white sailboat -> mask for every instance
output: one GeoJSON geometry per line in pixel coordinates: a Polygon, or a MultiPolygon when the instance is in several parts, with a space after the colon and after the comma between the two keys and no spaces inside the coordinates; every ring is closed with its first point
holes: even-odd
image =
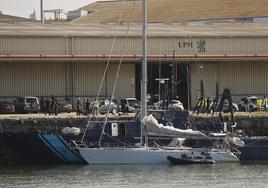
{"type": "MultiPolygon", "coordinates": [[[[194,158],[204,158],[209,155],[214,161],[219,162],[231,162],[238,161],[238,158],[229,150],[216,149],[202,148],[190,148],[180,146],[178,147],[166,147],[162,148],[152,147],[148,147],[145,145],[144,147],[132,148],[109,148],[105,147],[101,148],[89,148],[85,147],[83,148],[79,148],[80,153],[86,161],[90,164],[170,164],[166,157],[170,156],[176,158],[181,158],[182,156],[186,156],[194,158]]],[[[188,138],[186,137],[195,138],[204,138],[207,136],[199,131],[193,131],[192,129],[184,130],[174,128],[166,127],[158,123],[156,119],[151,115],[147,116],[142,121],[143,126],[145,126],[146,134],[149,132],[157,135],[179,137],[188,138]]]]}
{"type": "MultiPolygon", "coordinates": [[[[202,157],[204,155],[209,155],[217,162],[221,161],[228,162],[240,161],[230,150],[225,150],[202,148],[171,147],[160,148],[156,147],[148,147],[148,130],[149,130],[148,124],[153,124],[150,116],[147,117],[146,94],[147,96],[147,52],[146,48],[147,44],[146,40],[147,32],[147,15],[146,11],[147,7],[147,3],[146,0],[143,0],[143,23],[142,54],[143,58],[142,63],[142,76],[141,103],[141,116],[146,119],[141,124],[141,140],[140,147],[132,148],[116,148],[100,147],[96,148],[82,147],[77,148],[84,159],[90,164],[170,164],[166,157],[171,156],[176,158],[180,158],[182,156],[202,157]],[[145,141],[143,141],[143,136],[145,137],[145,141]]],[[[197,131],[189,131],[175,130],[175,132],[170,130],[164,130],[161,126],[156,123],[154,126],[156,125],[157,134],[160,134],[163,129],[165,133],[170,133],[177,137],[196,137],[205,136],[201,132],[197,131]]],[[[150,130],[152,130],[151,126],[150,130]]]]}

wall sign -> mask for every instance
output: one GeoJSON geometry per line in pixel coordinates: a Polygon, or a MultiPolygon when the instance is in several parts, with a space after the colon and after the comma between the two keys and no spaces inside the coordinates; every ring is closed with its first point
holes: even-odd
{"type": "Polygon", "coordinates": [[[205,39],[201,39],[197,41],[195,42],[197,43],[186,41],[179,41],[177,47],[180,49],[197,49],[198,52],[202,53],[206,52],[206,43],[205,39]]]}

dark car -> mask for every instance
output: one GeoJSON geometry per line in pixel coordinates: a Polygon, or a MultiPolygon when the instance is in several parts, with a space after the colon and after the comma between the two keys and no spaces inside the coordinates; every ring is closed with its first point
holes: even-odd
{"type": "Polygon", "coordinates": [[[0,101],[0,113],[3,114],[10,114],[15,112],[15,108],[13,104],[13,103],[5,101],[0,101]]]}
{"type": "Polygon", "coordinates": [[[39,112],[40,108],[40,104],[38,99],[39,98],[30,96],[28,97],[19,97],[16,99],[14,103],[15,107],[15,111],[18,113],[29,113],[33,112],[35,113],[39,112]]]}

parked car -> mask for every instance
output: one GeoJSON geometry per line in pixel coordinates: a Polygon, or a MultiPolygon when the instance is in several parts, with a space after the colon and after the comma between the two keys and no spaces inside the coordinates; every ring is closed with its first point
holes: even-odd
{"type": "MultiPolygon", "coordinates": [[[[257,101],[258,97],[254,96],[250,96],[249,98],[248,96],[249,102],[249,108],[250,112],[256,111],[257,109],[257,101]]],[[[241,98],[238,105],[239,111],[245,111],[245,102],[247,97],[242,97],[244,98],[241,98]]]]}
{"type": "MultiPolygon", "coordinates": [[[[182,103],[178,100],[171,100],[168,105],[168,109],[181,111],[184,110],[184,107],[182,103]]],[[[155,103],[154,104],[154,108],[157,109],[163,109],[163,100],[161,100],[155,103]]]]}
{"type": "Polygon", "coordinates": [[[121,112],[122,111],[122,107],[121,102],[118,98],[112,98],[112,102],[116,105],[117,109],[117,112],[121,112]]]}
{"type": "MultiPolygon", "coordinates": [[[[222,108],[223,112],[229,112],[229,101],[227,100],[225,100],[223,106],[223,110],[222,108]]],[[[239,108],[237,104],[236,103],[232,103],[233,107],[233,112],[235,112],[239,111],[239,108]]],[[[218,106],[220,102],[220,101],[219,99],[218,106]]]]}
{"type": "Polygon", "coordinates": [[[66,101],[58,101],[58,112],[60,113],[61,112],[65,112],[69,113],[72,112],[73,108],[71,103],[66,101]]]}
{"type": "Polygon", "coordinates": [[[124,112],[135,112],[140,109],[140,101],[135,98],[123,98],[125,99],[121,99],[121,104],[123,113],[124,112]]]}
{"type": "MultiPolygon", "coordinates": [[[[99,107],[99,112],[100,114],[104,114],[108,112],[109,106],[109,102],[108,102],[104,100],[105,101],[101,101],[99,107]]],[[[112,100],[111,105],[109,112],[109,113],[116,114],[116,113],[121,111],[121,104],[120,106],[116,105],[112,100]]],[[[95,102],[94,101],[90,103],[89,107],[89,111],[92,112],[94,107],[95,102]]]]}
{"type": "Polygon", "coordinates": [[[38,98],[36,97],[28,96],[26,97],[19,97],[15,100],[14,104],[15,108],[15,112],[22,113],[29,113],[33,112],[35,113],[39,112],[40,108],[40,104],[38,98]]]}
{"type": "Polygon", "coordinates": [[[165,107],[163,106],[167,104],[164,104],[163,100],[161,100],[156,102],[152,105],[155,106],[152,108],[157,109],[162,109],[165,107]]]}
{"type": "Polygon", "coordinates": [[[178,110],[179,111],[183,111],[184,109],[184,107],[182,103],[178,100],[171,100],[168,106],[169,109],[178,110]]]}
{"type": "Polygon", "coordinates": [[[147,95],[147,108],[150,109],[154,109],[154,103],[158,102],[159,101],[159,97],[157,96],[153,96],[149,95],[148,97],[147,95]]]}
{"type": "Polygon", "coordinates": [[[15,112],[15,108],[13,104],[13,103],[5,101],[0,101],[0,114],[10,114],[15,112]]]}

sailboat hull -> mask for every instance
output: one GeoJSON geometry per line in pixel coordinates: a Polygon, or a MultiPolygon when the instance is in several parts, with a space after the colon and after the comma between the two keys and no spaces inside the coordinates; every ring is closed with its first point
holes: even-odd
{"type": "Polygon", "coordinates": [[[150,164],[169,164],[171,163],[167,160],[167,156],[177,157],[181,157],[183,155],[203,155],[200,153],[209,152],[213,160],[217,162],[234,162],[239,161],[237,157],[230,151],[215,150],[201,149],[188,149],[184,148],[180,149],[157,149],[135,148],[79,148],[79,151],[83,158],[90,164],[150,164]]]}

